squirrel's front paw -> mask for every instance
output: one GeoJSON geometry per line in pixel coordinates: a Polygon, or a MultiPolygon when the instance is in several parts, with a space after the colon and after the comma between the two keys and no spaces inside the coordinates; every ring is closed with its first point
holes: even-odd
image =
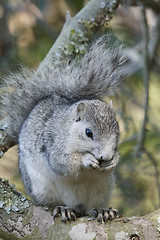
{"type": "Polygon", "coordinates": [[[99,169],[100,168],[99,161],[91,154],[85,154],[82,159],[82,166],[86,168],[90,168],[90,167],[94,169],[97,168],[99,169]]]}
{"type": "Polygon", "coordinates": [[[75,221],[77,217],[80,217],[81,215],[79,211],[65,206],[56,206],[53,211],[53,215],[54,221],[57,217],[61,216],[61,221],[65,223],[68,221],[75,221]]]}
{"type": "Polygon", "coordinates": [[[107,221],[111,221],[117,217],[118,216],[118,212],[117,210],[112,208],[111,206],[110,208],[106,209],[92,209],[92,210],[88,212],[88,215],[93,219],[97,219],[98,222],[102,223],[102,222],[106,223],[107,221]]]}

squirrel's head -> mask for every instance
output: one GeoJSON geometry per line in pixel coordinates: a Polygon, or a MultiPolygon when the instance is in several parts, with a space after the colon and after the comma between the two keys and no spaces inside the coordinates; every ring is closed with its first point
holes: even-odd
{"type": "Polygon", "coordinates": [[[119,135],[119,128],[118,123],[116,120],[115,115],[113,111],[112,103],[108,104],[102,101],[98,100],[85,100],[79,102],[75,104],[71,116],[72,119],[71,124],[70,132],[68,138],[67,150],[71,153],[79,153],[83,154],[86,153],[90,153],[98,160],[102,162],[108,161],[112,161],[115,156],[115,154],[118,155],[117,151],[119,135]]]}

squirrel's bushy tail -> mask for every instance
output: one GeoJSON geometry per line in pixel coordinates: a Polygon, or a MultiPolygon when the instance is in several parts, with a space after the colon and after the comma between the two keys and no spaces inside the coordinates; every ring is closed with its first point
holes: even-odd
{"type": "Polygon", "coordinates": [[[74,61],[70,64],[66,64],[65,66],[53,68],[49,67],[45,72],[38,73],[38,71],[30,71],[24,68],[22,69],[20,73],[12,74],[5,78],[6,86],[2,89],[3,92],[1,100],[2,107],[1,116],[3,117],[7,116],[7,133],[16,144],[19,132],[23,123],[34,106],[42,99],[52,95],[57,94],[73,102],[84,99],[93,99],[100,98],[104,95],[107,95],[116,90],[117,86],[122,78],[123,79],[126,74],[126,69],[125,65],[126,59],[120,45],[116,43],[112,46],[107,48],[105,42],[110,41],[110,36],[100,38],[94,43],[92,45],[79,62],[74,61]]]}
{"type": "Polygon", "coordinates": [[[127,63],[126,65],[127,60],[125,52],[122,45],[121,46],[118,40],[114,43],[114,45],[110,47],[106,47],[106,41],[110,41],[110,36],[106,36],[99,39],[90,47],[89,51],[85,53],[78,65],[76,66],[75,62],[72,62],[72,64],[67,66],[63,71],[62,75],[59,75],[57,79],[56,90],[59,94],[75,101],[85,99],[99,99],[116,91],[119,84],[124,78],[127,74],[127,63]]]}

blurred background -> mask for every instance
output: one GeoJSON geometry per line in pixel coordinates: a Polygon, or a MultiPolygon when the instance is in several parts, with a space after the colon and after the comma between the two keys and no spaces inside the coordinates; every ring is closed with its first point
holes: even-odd
{"type": "MultiPolygon", "coordinates": [[[[105,99],[108,101],[112,100],[120,126],[121,133],[119,150],[120,154],[120,162],[116,172],[116,183],[111,202],[112,207],[117,208],[120,214],[124,214],[127,216],[137,215],[138,216],[146,214],[160,207],[160,98],[160,45],[156,31],[157,17],[155,13],[149,8],[146,12],[150,40],[155,37],[157,41],[156,51],[154,53],[150,62],[149,83],[149,93],[148,120],[146,126],[144,145],[144,149],[139,147],[139,136],[142,130],[142,126],[145,109],[145,86],[143,80],[143,73],[140,67],[141,63],[136,65],[129,77],[124,81],[120,91],[115,96],[105,99]]],[[[16,71],[20,65],[26,65],[29,67],[37,67],[49,50],[58,36],[64,24],[66,11],[69,10],[73,17],[83,6],[88,1],[77,0],[0,0],[0,84],[2,84],[2,77],[6,75],[11,71],[16,71]]],[[[142,36],[143,23],[141,11],[138,7],[120,7],[107,27],[105,31],[110,30],[125,43],[129,53],[133,59],[138,62],[138,54],[142,55],[142,46],[144,40],[142,36]]],[[[0,160],[0,177],[8,179],[12,183],[14,183],[18,191],[25,193],[20,177],[18,167],[18,147],[17,146],[8,150],[6,154],[0,160]]]]}

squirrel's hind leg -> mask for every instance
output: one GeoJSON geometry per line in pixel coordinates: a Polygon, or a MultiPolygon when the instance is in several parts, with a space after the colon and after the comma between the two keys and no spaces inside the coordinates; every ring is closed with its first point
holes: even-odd
{"type": "Polygon", "coordinates": [[[61,221],[65,223],[68,221],[75,221],[77,217],[80,217],[81,215],[80,211],[76,210],[66,206],[56,206],[53,211],[53,218],[55,219],[60,216],[61,216],[61,221]]]}
{"type": "Polygon", "coordinates": [[[118,210],[114,209],[111,207],[107,209],[92,209],[92,210],[88,212],[88,214],[91,218],[92,219],[97,219],[97,221],[101,223],[104,222],[106,223],[107,221],[111,221],[117,217],[118,215],[118,210]]]}

